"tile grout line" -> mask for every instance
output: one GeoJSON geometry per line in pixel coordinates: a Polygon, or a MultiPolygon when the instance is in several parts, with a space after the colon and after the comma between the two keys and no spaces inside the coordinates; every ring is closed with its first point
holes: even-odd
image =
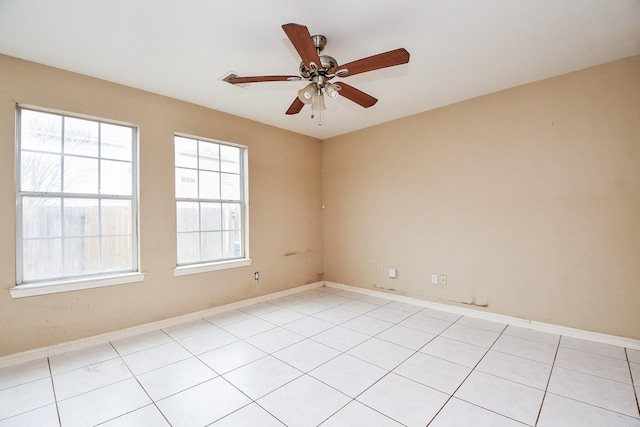
{"type": "Polygon", "coordinates": [[[258,400],[294,381],[304,375],[304,372],[303,375],[298,376],[266,394],[255,399],[254,399],[232,383],[226,378],[222,375],[219,375],[219,379],[220,378],[235,389],[248,398],[250,402],[223,416],[206,425],[208,426],[211,425],[253,404],[257,405],[268,413],[283,424],[284,424],[277,416],[268,411],[268,410],[258,403],[258,400]]]}
{"type": "MultiPolygon", "coordinates": [[[[319,381],[323,384],[343,394],[349,398],[351,400],[348,400],[345,404],[338,408],[332,413],[327,416],[326,418],[322,419],[320,423],[317,424],[317,426],[320,426],[347,406],[356,400],[353,398],[323,382],[319,380],[314,377],[310,377],[313,379],[319,381]]],[[[309,374],[304,374],[307,375],[309,374]]]]}
{"type": "Polygon", "coordinates": [[[539,422],[542,411],[548,392],[549,385],[553,374],[556,363],[556,360],[560,349],[560,345],[562,340],[562,336],[560,336],[558,340],[554,357],[549,374],[545,388],[543,396],[534,425],[536,427],[539,422]]]}
{"type": "Polygon", "coordinates": [[[62,426],[59,408],[58,405],[58,400],[56,395],[56,391],[55,384],[53,380],[53,376],[51,366],[50,358],[48,356],[47,359],[47,364],[49,372],[49,375],[52,387],[53,394],[57,417],[59,426],[62,426]]]}
{"type": "MultiPolygon", "coordinates": [[[[499,338],[503,335],[504,331],[507,329],[508,325],[505,325],[501,332],[498,335],[493,342],[487,349],[483,355],[470,370],[468,374],[464,378],[456,388],[449,396],[449,397],[432,418],[427,425],[427,426],[431,424],[437,417],[448,403],[453,399],[455,394],[462,386],[476,369],[477,367],[495,344],[499,338]]],[[[483,407],[470,402],[466,402],[468,403],[481,408],[497,414],[512,419],[504,415],[483,407]]],[[[455,324],[457,324],[460,319],[465,316],[461,316],[459,319],[454,322],[437,336],[439,336],[448,329],[455,324]]]]}
{"type": "MultiPolygon", "coordinates": [[[[430,420],[428,421],[427,426],[433,422],[433,421],[447,404],[448,404],[457,390],[473,371],[473,368],[457,388],[449,396],[430,420]]],[[[423,348],[446,331],[459,321],[463,316],[461,316],[453,322],[438,334],[433,337],[429,342],[425,344],[413,354],[415,355],[423,348]]],[[[428,387],[434,389],[432,390],[441,391],[432,387],[426,386],[428,387]]],[[[416,380],[411,380],[414,381],[416,380]]]]}
{"type": "MultiPolygon", "coordinates": [[[[243,409],[252,404],[255,404],[260,408],[270,415],[275,419],[280,422],[283,426],[287,427],[284,421],[280,420],[277,416],[261,405],[261,404],[254,400],[252,400],[249,404],[244,406],[236,411],[232,412],[234,413],[242,409],[243,409]]],[[[227,414],[227,415],[214,422],[214,423],[219,421],[227,417],[232,414],[227,414]]]]}
{"type": "MultiPolygon", "coordinates": [[[[170,427],[172,425],[165,415],[160,409],[157,405],[156,401],[152,398],[144,387],[140,382],[136,374],[132,370],[126,362],[122,356],[111,342],[108,342],[114,350],[115,350],[123,364],[127,367],[127,369],[154,406],[162,416],[170,427]]],[[[103,424],[107,422],[121,417],[128,414],[136,411],[147,406],[147,405],[137,408],[136,408],[126,413],[121,414],[116,417],[103,421],[97,425],[103,424]]],[[[163,330],[159,329],[160,330],[167,335],[163,330]]]]}
{"type": "MultiPolygon", "coordinates": [[[[582,354],[610,359],[619,362],[624,361],[629,369],[629,374],[630,382],[628,383],[624,381],[601,375],[596,371],[592,371],[586,372],[575,368],[571,366],[558,366],[558,368],[577,373],[586,375],[608,381],[626,385],[631,385],[634,390],[634,396],[635,394],[635,390],[632,372],[631,371],[631,363],[628,359],[627,351],[627,347],[621,347],[625,355],[625,360],[622,359],[584,350],[581,350],[561,345],[562,339],[566,337],[561,334],[558,346],[557,353],[563,348],[567,351],[574,351],[582,354]]],[[[586,404],[610,411],[617,412],[617,411],[610,409],[591,403],[583,402],[579,400],[565,396],[563,397],[578,401],[586,404]]],[[[636,394],[636,404],[639,397],[636,394]]],[[[556,360],[554,356],[554,365],[556,360]]]]}
{"type": "Polygon", "coordinates": [[[640,418],[640,396],[638,396],[638,393],[635,384],[633,373],[631,369],[631,363],[633,363],[629,360],[628,349],[624,347],[625,354],[626,360],[627,358],[627,363],[629,368],[629,372],[631,380],[631,386],[634,394],[639,416],[640,418]]]}

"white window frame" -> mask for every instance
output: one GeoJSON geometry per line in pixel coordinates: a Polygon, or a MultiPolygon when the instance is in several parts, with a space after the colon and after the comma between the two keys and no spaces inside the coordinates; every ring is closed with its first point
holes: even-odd
{"type": "MultiPolygon", "coordinates": [[[[174,174],[176,173],[175,156],[175,141],[176,137],[187,138],[197,141],[208,142],[224,146],[229,146],[239,148],[241,153],[240,164],[241,196],[240,207],[241,205],[242,228],[243,253],[241,257],[232,259],[225,259],[214,261],[205,261],[186,264],[178,264],[176,257],[176,267],[173,271],[175,276],[181,276],[228,269],[242,267],[250,266],[252,262],[249,253],[249,194],[248,147],[244,145],[182,133],[175,132],[174,137],[174,142],[173,146],[174,152],[174,174]]],[[[210,202],[219,203],[232,202],[237,203],[237,201],[230,201],[222,199],[186,198],[178,198],[174,192],[176,215],[178,202],[210,202]]],[[[178,232],[176,229],[176,252],[177,250],[177,238],[178,232]]]]}
{"type": "MultiPolygon", "coordinates": [[[[15,181],[16,191],[16,286],[10,289],[11,297],[16,298],[39,295],[139,282],[144,280],[144,274],[139,271],[138,194],[138,166],[139,128],[133,124],[45,108],[18,104],[16,108],[16,148],[15,157],[16,177],[15,181]],[[65,275],[48,279],[28,281],[23,281],[23,242],[24,244],[22,201],[26,197],[69,198],[88,198],[102,200],[129,200],[131,204],[132,268],[120,271],[112,271],[83,275],[65,275]],[[124,126],[132,129],[132,196],[119,196],[99,194],[85,194],[65,192],[62,188],[57,192],[22,191],[21,186],[22,175],[21,166],[22,147],[21,142],[21,115],[25,110],[57,115],[61,117],[77,118],[106,124],[124,126]]],[[[64,150],[61,154],[63,162],[65,155],[64,150]]],[[[99,162],[103,157],[99,154],[97,158],[99,162]]]]}

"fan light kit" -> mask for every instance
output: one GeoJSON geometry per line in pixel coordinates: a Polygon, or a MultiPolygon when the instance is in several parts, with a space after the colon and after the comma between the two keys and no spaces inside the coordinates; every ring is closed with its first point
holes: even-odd
{"type": "Polygon", "coordinates": [[[241,77],[232,74],[223,79],[232,84],[243,84],[273,81],[295,81],[306,80],[310,82],[298,91],[298,95],[285,113],[291,115],[299,113],[305,104],[311,104],[313,118],[316,111],[319,115],[318,125],[322,126],[321,112],[326,109],[324,95],[332,99],[337,98],[339,94],[365,108],[372,106],[379,100],[343,82],[332,83],[329,81],[336,77],[346,77],[370,71],[408,63],[410,55],[405,49],[401,48],[368,57],[339,66],[337,61],[333,57],[321,54],[327,42],[326,36],[320,35],[311,36],[306,26],[293,23],[281,25],[285,33],[302,59],[299,70],[299,75],[288,75],[241,77]]]}

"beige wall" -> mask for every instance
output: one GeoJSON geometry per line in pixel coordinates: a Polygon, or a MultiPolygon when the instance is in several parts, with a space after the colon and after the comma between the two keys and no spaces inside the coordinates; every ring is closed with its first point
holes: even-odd
{"type": "Polygon", "coordinates": [[[107,332],[200,310],[317,281],[323,272],[321,189],[321,141],[172,99],[0,55],[0,237],[0,308],[0,355],[4,355],[107,332]],[[7,289],[15,285],[15,199],[14,178],[15,108],[16,102],[133,123],[140,128],[140,238],[141,270],[147,274],[144,282],[140,283],[12,300],[7,289]],[[181,277],[172,276],[175,265],[175,209],[173,195],[173,135],[175,131],[242,144],[249,147],[250,249],[253,266],[181,277]],[[260,271],[260,282],[253,281],[253,271],[260,271]]]}
{"type": "Polygon", "coordinates": [[[323,162],[325,280],[343,283],[581,329],[640,339],[640,56],[496,93],[324,141],[323,162]],[[445,287],[431,285],[431,273],[447,274],[448,283],[445,287]],[[399,269],[397,279],[387,278],[389,266],[399,269]]]}
{"type": "Polygon", "coordinates": [[[640,70],[640,56],[486,96],[324,141],[320,141],[179,101],[0,55],[0,287],[0,356],[150,322],[321,280],[333,281],[561,325],[640,339],[640,70]],[[147,278],[141,283],[12,300],[7,290],[15,284],[14,118],[16,102],[134,123],[140,126],[140,237],[141,267],[147,278]],[[175,131],[249,145],[251,267],[174,278],[175,257],[172,137],[175,131]],[[449,283],[444,287],[430,285],[430,273],[446,273],[449,283]],[[399,269],[396,280],[386,277],[389,266],[399,269]],[[260,283],[253,281],[253,271],[261,271],[260,283]]]}

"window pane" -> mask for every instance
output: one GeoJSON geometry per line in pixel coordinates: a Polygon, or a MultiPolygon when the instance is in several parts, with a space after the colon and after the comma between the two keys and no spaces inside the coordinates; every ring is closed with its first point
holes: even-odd
{"type": "Polygon", "coordinates": [[[198,174],[197,170],[186,169],[180,168],[176,168],[175,173],[175,189],[176,197],[181,198],[198,198],[198,174]]]}
{"type": "Polygon", "coordinates": [[[200,261],[199,250],[199,233],[178,233],[177,238],[177,258],[178,264],[194,263],[200,261]]]}
{"type": "Polygon", "coordinates": [[[92,194],[98,193],[98,159],[69,156],[65,156],[64,163],[64,180],[63,191],[67,193],[92,194]]]}
{"type": "Polygon", "coordinates": [[[200,224],[199,211],[199,204],[196,202],[177,202],[177,231],[180,232],[199,231],[200,224]]]}
{"type": "Polygon", "coordinates": [[[77,237],[84,236],[97,236],[99,233],[99,208],[97,199],[71,199],[67,198],[63,200],[64,206],[64,235],[77,237]]]}
{"type": "Polygon", "coordinates": [[[17,168],[19,187],[17,212],[20,223],[17,231],[22,253],[17,255],[17,283],[64,279],[115,271],[132,271],[137,269],[136,238],[134,215],[135,207],[135,129],[129,126],[109,124],[100,121],[18,108],[19,128],[18,138],[19,164],[17,168]]]}
{"type": "Polygon", "coordinates": [[[199,171],[200,183],[200,189],[199,197],[205,199],[220,199],[220,174],[217,172],[199,171]]]}
{"type": "Polygon", "coordinates": [[[111,236],[102,238],[102,270],[106,272],[113,271],[120,271],[131,270],[133,267],[132,240],[132,236],[111,236]]]}
{"type": "Polygon", "coordinates": [[[240,173],[240,148],[224,145],[220,147],[221,163],[221,171],[226,172],[240,173]]]}
{"type": "Polygon", "coordinates": [[[202,245],[201,249],[202,257],[202,261],[209,261],[218,260],[222,258],[221,232],[202,232],[202,245]]]}
{"type": "Polygon", "coordinates": [[[76,276],[81,275],[94,274],[99,272],[99,237],[88,237],[80,238],[70,238],[64,239],[64,272],[66,276],[76,276]]]}
{"type": "Polygon", "coordinates": [[[131,196],[133,189],[132,168],[132,163],[120,161],[102,160],[101,165],[100,194],[131,196]]]}
{"type": "Polygon", "coordinates": [[[222,230],[221,215],[221,203],[201,203],[201,212],[202,222],[201,229],[204,231],[222,230]]]}
{"type": "Polygon", "coordinates": [[[223,258],[234,258],[241,257],[242,253],[242,246],[241,231],[226,231],[222,232],[223,246],[223,258]]]}
{"type": "Polygon", "coordinates": [[[61,156],[54,154],[33,153],[29,152],[21,152],[21,191],[33,191],[46,193],[49,192],[61,192],[61,156]]]}
{"type": "Polygon", "coordinates": [[[22,234],[24,238],[43,237],[60,237],[62,232],[61,225],[61,218],[62,214],[61,207],[61,200],[58,198],[39,198],[25,197],[22,201],[22,234]]]}
{"type": "Polygon", "coordinates": [[[244,240],[244,209],[243,172],[244,150],[238,147],[192,138],[175,136],[175,178],[177,217],[178,265],[240,258],[245,255],[244,240]],[[186,204],[186,199],[192,199],[194,204],[186,204]],[[198,216],[195,212],[196,201],[199,208],[198,216]]]}
{"type": "Polygon", "coordinates": [[[222,204],[223,212],[222,210],[223,230],[240,230],[242,227],[241,206],[238,204],[222,204]]]}
{"type": "Polygon", "coordinates": [[[101,137],[101,157],[106,158],[130,161],[132,160],[133,129],[129,127],[104,123],[102,123],[100,127],[101,137]]]}
{"type": "Polygon", "coordinates": [[[98,157],[98,140],[99,126],[98,122],[69,117],[64,117],[64,150],[65,154],[72,154],[85,155],[94,157],[98,157]]]}
{"type": "Polygon", "coordinates": [[[23,241],[23,281],[27,282],[62,277],[62,239],[28,239],[23,241]]]}
{"type": "Polygon", "coordinates": [[[219,171],[220,169],[220,164],[219,160],[220,154],[220,146],[214,143],[199,141],[199,168],[208,170],[219,171]]]}
{"type": "Polygon", "coordinates": [[[101,235],[113,235],[132,234],[132,202],[129,200],[103,200],[101,204],[101,235]]]}
{"type": "Polygon", "coordinates": [[[62,117],[58,115],[27,110],[21,110],[20,116],[21,122],[20,143],[22,149],[28,149],[58,153],[61,153],[62,141],[62,117]]]}
{"type": "Polygon", "coordinates": [[[221,198],[224,200],[241,200],[240,179],[239,175],[227,174],[222,173],[221,176],[222,181],[221,190],[221,198]]]}
{"type": "Polygon", "coordinates": [[[197,152],[197,141],[189,138],[175,137],[175,163],[176,167],[196,168],[198,167],[197,152]]]}

